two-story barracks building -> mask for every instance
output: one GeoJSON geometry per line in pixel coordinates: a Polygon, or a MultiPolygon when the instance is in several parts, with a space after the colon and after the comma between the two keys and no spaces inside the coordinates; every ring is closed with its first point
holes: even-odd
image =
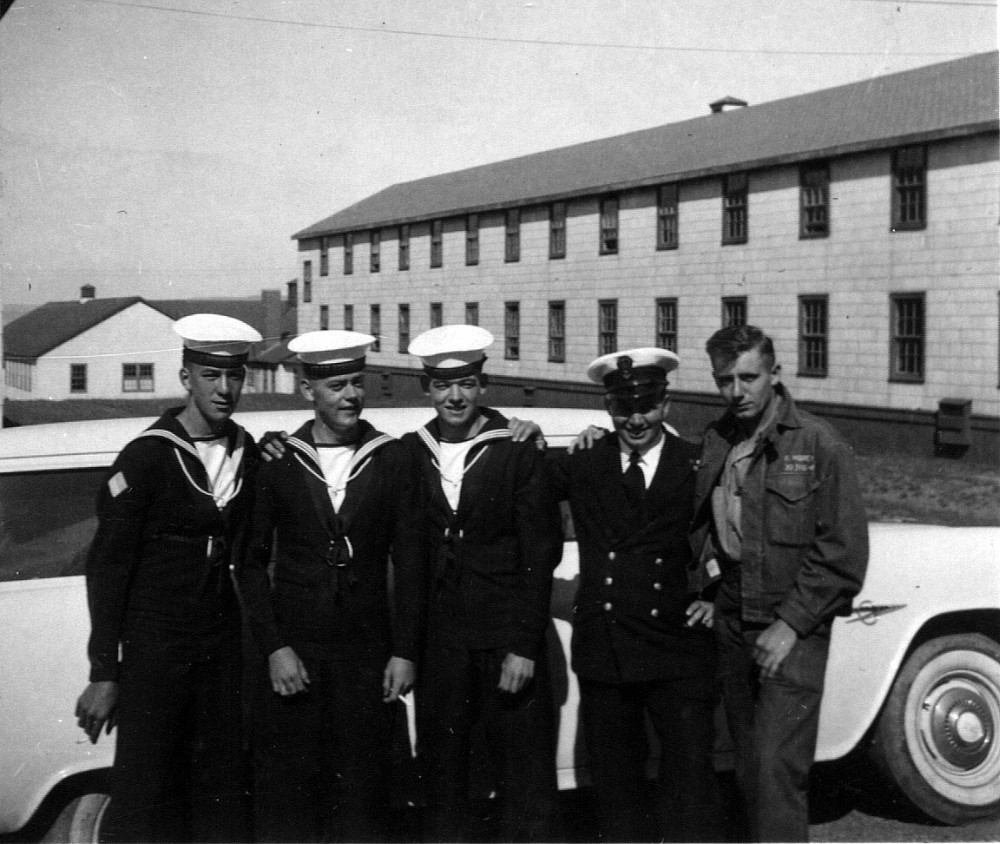
{"type": "Polygon", "coordinates": [[[405,352],[411,337],[442,322],[478,323],[496,335],[488,366],[493,404],[601,406],[583,372],[594,356],[617,349],[653,345],[675,349],[683,362],[672,380],[674,421],[684,434],[696,434],[719,407],[704,350],[705,340],[721,325],[735,321],[757,323],[774,336],[785,382],[799,402],[832,419],[857,445],[929,453],[934,449],[991,461],[1000,455],[1000,318],[998,294],[1000,175],[998,160],[998,55],[991,52],[750,107],[727,98],[702,117],[391,186],[296,233],[303,271],[298,331],[345,327],[376,334],[382,342],[368,360],[382,375],[379,399],[410,404],[419,397],[415,364],[405,352]]]}

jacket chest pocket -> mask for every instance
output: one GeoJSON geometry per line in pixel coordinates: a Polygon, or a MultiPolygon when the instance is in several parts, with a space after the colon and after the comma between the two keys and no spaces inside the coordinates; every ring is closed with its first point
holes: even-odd
{"type": "Polygon", "coordinates": [[[812,472],[782,472],[769,475],[766,480],[766,520],[768,541],[777,545],[802,546],[811,543],[815,533],[815,492],[819,485],[812,472]]]}

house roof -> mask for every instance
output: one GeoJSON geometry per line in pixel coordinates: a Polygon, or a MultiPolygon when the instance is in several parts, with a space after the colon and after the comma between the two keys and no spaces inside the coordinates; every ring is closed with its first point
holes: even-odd
{"type": "Polygon", "coordinates": [[[293,240],[565,198],[843,154],[896,145],[998,130],[998,52],[990,52],[752,106],[705,116],[399,184],[393,185],[294,234],[293,240]]]}

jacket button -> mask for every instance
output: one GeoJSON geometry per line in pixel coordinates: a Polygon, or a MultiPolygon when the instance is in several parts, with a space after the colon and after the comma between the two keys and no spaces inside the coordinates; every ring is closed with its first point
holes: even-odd
{"type": "Polygon", "coordinates": [[[658,617],[659,615],[659,611],[657,608],[653,608],[650,613],[652,617],[658,617]]]}
{"type": "Polygon", "coordinates": [[[658,566],[663,565],[663,559],[661,558],[657,558],[654,560],[654,564],[658,566]]]}
{"type": "Polygon", "coordinates": [[[608,555],[608,559],[612,561],[616,559],[616,554],[614,551],[610,551],[608,555]]]}
{"type": "Polygon", "coordinates": [[[661,591],[662,589],[662,583],[656,581],[653,585],[654,590],[657,591],[661,591]]]}
{"type": "Polygon", "coordinates": [[[613,578],[609,576],[604,579],[604,584],[607,586],[611,586],[613,583],[613,578]]]}
{"type": "Polygon", "coordinates": [[[606,611],[610,611],[612,608],[612,604],[609,602],[607,602],[603,604],[603,609],[606,611]]]}

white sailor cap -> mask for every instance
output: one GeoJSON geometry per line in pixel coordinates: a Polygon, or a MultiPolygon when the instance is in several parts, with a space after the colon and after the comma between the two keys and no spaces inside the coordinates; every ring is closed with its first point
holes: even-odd
{"type": "Polygon", "coordinates": [[[456,379],[479,373],[486,359],[485,351],[495,340],[490,332],[478,326],[459,324],[450,324],[431,329],[417,336],[409,345],[408,352],[421,359],[426,374],[433,378],[456,379]]]}
{"type": "Polygon", "coordinates": [[[235,318],[211,313],[200,313],[183,317],[173,324],[173,331],[183,339],[183,362],[219,368],[237,368],[246,364],[251,344],[262,340],[261,334],[251,326],[235,318]]]}
{"type": "Polygon", "coordinates": [[[367,351],[377,339],[372,335],[346,330],[323,330],[305,333],[294,338],[288,344],[289,350],[297,354],[303,368],[303,374],[308,379],[318,379],[350,374],[361,371],[365,368],[367,351]]]}
{"type": "Polygon", "coordinates": [[[656,392],[667,385],[667,374],[679,366],[679,359],[676,354],[666,349],[650,347],[644,347],[606,354],[596,359],[588,366],[587,374],[591,381],[602,384],[608,392],[617,396],[627,396],[638,397],[656,392]]]}

